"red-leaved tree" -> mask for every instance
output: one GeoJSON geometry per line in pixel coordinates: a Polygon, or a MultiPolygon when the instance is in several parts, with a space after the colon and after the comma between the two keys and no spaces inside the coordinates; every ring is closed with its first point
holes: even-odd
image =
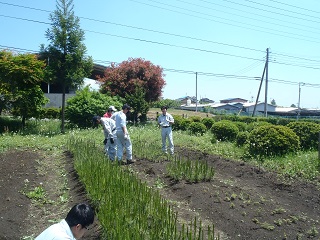
{"type": "Polygon", "coordinates": [[[121,97],[125,98],[126,94],[132,95],[136,93],[136,87],[142,88],[145,93],[145,99],[148,103],[159,100],[162,93],[162,89],[166,84],[164,78],[163,69],[159,66],[154,65],[149,61],[147,61],[141,58],[129,58],[128,60],[123,62],[119,64],[111,64],[111,67],[106,68],[105,72],[103,77],[98,77],[98,81],[102,82],[101,88],[101,92],[110,94],[113,96],[117,95],[121,97]]]}

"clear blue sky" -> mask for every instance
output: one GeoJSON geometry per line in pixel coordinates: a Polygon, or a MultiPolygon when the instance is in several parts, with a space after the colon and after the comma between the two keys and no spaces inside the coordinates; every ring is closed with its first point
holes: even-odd
{"type": "MultiPolygon", "coordinates": [[[[92,56],[94,62],[108,66],[112,62],[120,63],[131,58],[142,58],[164,68],[166,84],[162,97],[174,99],[187,95],[201,98],[206,97],[218,102],[222,99],[237,97],[255,101],[257,96],[266,58],[266,49],[269,48],[268,92],[267,101],[274,99],[278,105],[288,107],[292,104],[298,105],[299,89],[299,82],[301,83],[300,106],[306,108],[320,108],[320,0],[314,0],[167,0],[119,0],[115,1],[102,0],[74,1],[74,12],[80,19],[81,28],[85,31],[85,43],[88,55],[92,56]],[[198,71],[196,92],[196,73],[198,71]]],[[[52,0],[0,0],[0,49],[13,48],[30,51],[38,51],[41,43],[48,45],[44,32],[50,27],[49,13],[54,11],[56,2],[52,0]]],[[[265,82],[263,82],[259,100],[265,101],[265,82]]]]}

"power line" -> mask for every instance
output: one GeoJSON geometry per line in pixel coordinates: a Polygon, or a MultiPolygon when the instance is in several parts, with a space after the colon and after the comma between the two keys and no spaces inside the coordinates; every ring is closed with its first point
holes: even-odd
{"type": "MultiPolygon", "coordinates": [[[[154,44],[162,45],[179,48],[183,48],[185,49],[205,52],[210,53],[218,54],[228,56],[236,57],[246,59],[261,61],[261,60],[253,58],[225,53],[214,51],[212,51],[205,49],[196,48],[183,46],[171,44],[160,42],[153,41],[137,38],[127,37],[118,35],[99,32],[88,30],[84,30],[87,32],[91,32],[93,33],[106,35],[116,37],[139,41],[146,42],[154,44]]],[[[262,52],[263,51],[259,50],[232,45],[222,43],[196,38],[180,35],[150,30],[149,31],[155,32],[163,34],[167,34],[180,37],[188,38],[200,41],[204,41],[238,48],[243,48],[249,50],[262,52]]],[[[307,68],[315,69],[319,69],[319,67],[309,66],[304,64],[292,63],[277,61],[273,60],[273,62],[277,64],[288,65],[307,68]]],[[[13,18],[15,19],[33,22],[50,25],[50,23],[28,19],[22,18],[3,15],[0,15],[0,16],[5,17],[13,18]]],[[[84,18],[93,21],[98,21],[106,23],[119,25],[122,26],[136,28],[136,27],[108,22],[89,18],[84,18]]],[[[44,10],[35,8],[33,8],[25,7],[33,10],[49,12],[49,11],[44,10]]],[[[13,4],[8,4],[15,6],[25,8],[24,6],[17,5],[13,4]]],[[[307,60],[317,62],[319,61],[307,59],[304,58],[303,60],[307,60]]],[[[147,29],[139,28],[137,29],[144,30],[149,30],[147,29]]],[[[292,57],[296,59],[299,57],[292,57]]],[[[289,55],[286,56],[289,57],[289,55]]],[[[277,54],[280,55],[282,54],[277,54]]]]}
{"type": "MultiPolygon", "coordinates": [[[[277,32],[279,33],[275,33],[268,31],[262,30],[260,26],[256,26],[251,24],[246,23],[245,26],[249,25],[257,28],[244,27],[240,25],[236,24],[235,24],[233,20],[227,20],[231,22],[232,23],[228,23],[218,20],[209,19],[204,17],[188,14],[174,10],[169,9],[157,6],[147,3],[142,2],[135,0],[130,0],[130,1],[160,9],[162,9],[176,13],[193,17],[222,24],[235,27],[244,29],[248,30],[252,30],[258,32],[268,33],[268,34],[280,36],[288,38],[288,37],[293,38],[299,40],[311,42],[320,43],[318,39],[319,38],[314,37],[302,38],[299,37],[304,37],[303,35],[295,34],[272,29],[267,29],[273,31],[277,32]],[[295,36],[300,36],[298,37],[293,37],[295,36]]],[[[213,17],[216,18],[218,17],[213,17]]],[[[266,29],[268,28],[263,28],[266,29]]]]}
{"type": "MultiPolygon", "coordinates": [[[[275,12],[264,9],[259,8],[251,6],[250,6],[243,4],[234,2],[230,0],[224,0],[224,1],[234,4],[243,6],[257,10],[258,10],[274,14],[288,17],[293,18],[299,19],[302,20],[311,22],[316,23],[320,23],[320,22],[306,19],[297,17],[295,17],[285,14],[275,12]]],[[[251,0],[247,0],[245,1],[249,1],[251,0]]]]}
{"type": "MultiPolygon", "coordinates": [[[[318,27],[314,27],[305,25],[299,24],[299,22],[293,22],[287,21],[283,19],[274,18],[271,16],[267,16],[259,14],[255,11],[256,12],[251,12],[245,11],[241,9],[237,8],[234,8],[230,6],[226,6],[221,4],[215,3],[217,2],[212,2],[204,0],[198,0],[207,3],[211,5],[214,5],[219,6],[225,8],[241,12],[241,13],[245,13],[246,15],[251,14],[249,15],[254,15],[260,17],[266,18],[269,20],[274,20],[277,22],[275,23],[282,22],[292,24],[296,26],[300,26],[306,28],[311,28],[316,30],[320,30],[319,29],[318,27]]],[[[260,21],[262,20],[257,20],[260,21]]]]}
{"type": "MultiPolygon", "coordinates": [[[[228,12],[215,9],[211,8],[206,7],[208,6],[204,6],[197,4],[191,3],[181,0],[176,0],[176,1],[184,3],[190,5],[206,9],[208,9],[219,12],[220,13],[222,12],[226,14],[232,15],[233,17],[236,16],[243,18],[249,19],[250,20],[259,21],[265,23],[283,27],[307,32],[312,33],[319,34],[319,32],[315,32],[307,30],[305,25],[302,26],[305,28],[299,28],[295,27],[297,25],[295,24],[294,23],[294,27],[285,25],[281,24],[282,22],[277,19],[276,18],[277,22],[273,23],[275,22],[265,21],[260,19],[249,17],[248,15],[244,15],[236,14],[228,12]]],[[[181,9],[197,13],[199,13],[195,11],[182,8],[179,7],[179,9],[181,9]]],[[[202,14],[207,15],[211,17],[213,17],[213,15],[209,14],[205,14],[200,12],[201,15],[202,14]]],[[[251,23],[251,26],[257,27],[256,25],[252,25],[251,23]]],[[[172,5],[165,4],[165,5],[172,6],[172,5]]],[[[156,1],[152,1],[158,3],[160,3],[156,1]]],[[[318,30],[318,28],[314,28],[317,30],[318,30]]],[[[223,19],[226,20],[230,20],[228,19],[223,19]]],[[[272,30],[274,29],[270,29],[268,30],[272,30]]],[[[214,4],[216,3],[211,3],[214,4]]]]}
{"type": "MultiPolygon", "coordinates": [[[[183,74],[190,74],[194,75],[196,73],[200,76],[213,77],[233,79],[243,80],[256,81],[260,81],[260,78],[256,77],[227,74],[216,73],[204,72],[190,70],[186,70],[167,68],[163,68],[164,71],[183,74]]],[[[299,82],[296,82],[285,80],[273,78],[269,78],[270,82],[274,82],[279,83],[290,85],[299,85],[299,82]]],[[[37,51],[32,50],[28,49],[18,48],[1,45],[0,44],[0,49],[5,49],[5,50],[9,49],[13,49],[18,51],[27,52],[37,53],[37,51]]],[[[92,59],[96,63],[119,64],[118,62],[102,60],[92,59]]],[[[320,84],[313,84],[304,82],[304,86],[314,88],[320,88],[320,84]]]]}
{"type": "MultiPolygon", "coordinates": [[[[289,10],[276,7],[267,5],[268,4],[258,3],[257,2],[250,0],[245,0],[245,1],[253,3],[259,5],[265,6],[271,8],[277,9],[283,11],[292,13],[304,16],[315,18],[319,19],[319,17],[312,16],[307,14],[304,14],[300,12],[291,11],[289,10]]],[[[320,22],[309,20],[301,18],[300,19],[308,21],[317,22],[315,23],[320,23],[320,22]]],[[[286,14],[285,16],[287,16],[286,14]]],[[[290,17],[292,17],[291,15],[290,17]]]]}
{"type": "Polygon", "coordinates": [[[276,2],[276,3],[288,6],[299,9],[299,10],[303,10],[311,12],[318,14],[320,14],[320,13],[319,11],[315,11],[313,10],[300,7],[295,6],[290,4],[284,3],[274,0],[270,0],[268,1],[276,2]]]}

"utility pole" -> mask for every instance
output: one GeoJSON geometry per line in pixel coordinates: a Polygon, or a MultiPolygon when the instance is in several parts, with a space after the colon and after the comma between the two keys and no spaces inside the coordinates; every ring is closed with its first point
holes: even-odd
{"type": "MultiPolygon", "coordinates": [[[[47,87],[48,95],[50,92],[50,83],[48,83],[47,87]]],[[[47,61],[49,67],[50,60],[49,56],[47,60],[47,61]]]]}
{"type": "Polygon", "coordinates": [[[256,108],[259,98],[262,85],[264,76],[266,74],[265,94],[264,112],[266,118],[267,116],[267,99],[268,81],[268,68],[269,52],[269,48],[267,48],[267,53],[265,65],[261,79],[261,80],[257,96],[252,115],[252,117],[254,117],[256,110],[256,108]]]}
{"type": "Polygon", "coordinates": [[[299,82],[299,88],[298,103],[298,107],[297,120],[299,120],[301,110],[300,105],[301,90],[301,84],[303,87],[304,83],[299,82]]]}
{"type": "Polygon", "coordinates": [[[265,97],[264,112],[265,117],[267,117],[267,103],[268,87],[268,69],[269,53],[269,48],[265,49],[267,50],[266,63],[266,75],[265,90],[265,97]]]}
{"type": "Polygon", "coordinates": [[[256,101],[254,107],[254,111],[253,109],[252,117],[254,117],[256,110],[256,108],[259,98],[262,85],[264,76],[266,69],[266,63],[264,69],[264,70],[261,78],[258,92],[256,99],[256,101]]]}
{"type": "Polygon", "coordinates": [[[197,108],[198,104],[197,99],[197,75],[198,75],[196,71],[196,111],[197,113],[197,108]]]}

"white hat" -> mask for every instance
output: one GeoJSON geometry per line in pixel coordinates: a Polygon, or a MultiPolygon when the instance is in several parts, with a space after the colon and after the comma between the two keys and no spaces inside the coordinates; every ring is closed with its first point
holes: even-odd
{"type": "Polygon", "coordinates": [[[117,111],[117,110],[114,106],[110,106],[108,110],[108,111],[112,110],[110,111],[117,111]]]}

